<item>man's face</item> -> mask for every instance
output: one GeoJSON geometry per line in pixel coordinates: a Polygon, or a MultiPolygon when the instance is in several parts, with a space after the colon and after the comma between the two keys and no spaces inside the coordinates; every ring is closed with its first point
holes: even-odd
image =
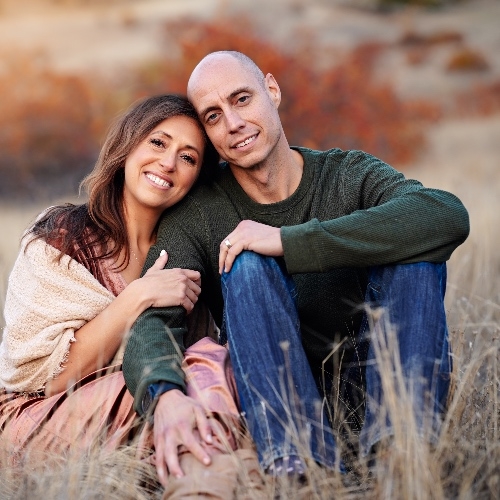
{"type": "Polygon", "coordinates": [[[209,137],[222,159],[237,167],[250,168],[261,163],[270,157],[282,134],[282,128],[277,110],[280,100],[280,89],[270,73],[261,82],[257,75],[230,55],[215,55],[199,65],[192,74],[188,86],[188,96],[196,109],[209,137]]]}

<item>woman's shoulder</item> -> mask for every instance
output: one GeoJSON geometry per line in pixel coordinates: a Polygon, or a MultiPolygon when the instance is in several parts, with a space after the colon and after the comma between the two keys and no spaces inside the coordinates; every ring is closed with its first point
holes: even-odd
{"type": "Polygon", "coordinates": [[[34,223],[27,228],[23,236],[29,239],[42,239],[47,243],[61,251],[65,252],[69,246],[74,246],[74,242],[83,234],[87,231],[91,221],[86,204],[76,205],[68,203],[63,205],[51,206],[41,212],[36,218],[34,223]]]}
{"type": "Polygon", "coordinates": [[[31,230],[35,231],[40,228],[55,229],[61,229],[66,230],[77,222],[87,219],[89,216],[88,208],[86,204],[75,205],[70,203],[59,205],[54,205],[45,209],[37,215],[34,222],[27,230],[31,230]]]}
{"type": "Polygon", "coordinates": [[[83,265],[95,275],[92,263],[101,254],[100,239],[94,223],[85,204],[77,205],[67,203],[67,204],[50,207],[42,212],[37,218],[32,226],[28,228],[23,236],[23,244],[27,247],[36,241],[41,241],[56,249],[58,253],[56,260],[60,261],[65,254],[83,265]]]}

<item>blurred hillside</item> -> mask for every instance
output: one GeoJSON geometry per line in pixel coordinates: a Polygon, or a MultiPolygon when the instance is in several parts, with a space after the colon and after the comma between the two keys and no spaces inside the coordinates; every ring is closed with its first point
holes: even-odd
{"type": "MultiPolygon", "coordinates": [[[[453,394],[443,433],[433,450],[421,446],[420,437],[410,431],[404,408],[396,416],[404,439],[398,438],[390,456],[381,456],[381,467],[368,471],[362,459],[342,481],[319,468],[309,491],[316,498],[364,499],[369,498],[498,498],[500,461],[499,431],[500,261],[500,61],[500,0],[153,0],[5,0],[0,1],[0,304],[4,304],[8,277],[18,250],[20,233],[46,205],[67,201],[78,202],[75,196],[78,181],[91,167],[111,118],[141,95],[184,90],[187,77],[198,60],[209,50],[242,49],[278,78],[283,94],[281,113],[290,142],[315,147],[358,147],[374,153],[428,186],[449,190],[461,198],[470,213],[471,235],[450,258],[445,309],[453,348],[453,394]]],[[[142,498],[135,488],[138,479],[127,471],[145,469],[108,453],[104,460],[64,461],[68,472],[9,471],[0,465],[3,498],[50,497],[71,498],[142,498]]],[[[274,498],[297,498],[297,491],[273,490],[274,498]]],[[[0,340],[5,319],[0,316],[0,340]]]]}
{"type": "Polygon", "coordinates": [[[21,197],[36,200],[75,192],[78,181],[91,167],[110,119],[143,94],[184,91],[188,75],[198,60],[212,50],[231,48],[249,53],[265,71],[272,71],[282,87],[284,99],[281,111],[289,142],[317,148],[339,147],[364,149],[401,168],[417,160],[426,144],[425,132],[431,124],[452,117],[487,115],[500,111],[500,31],[497,26],[500,15],[500,3],[493,0],[423,3],[443,5],[439,8],[403,7],[381,10],[373,7],[392,2],[358,1],[354,2],[279,0],[270,3],[263,0],[153,0],[100,2],[96,0],[27,0],[22,6],[11,0],[0,1],[0,151],[0,197],[6,200],[21,197]]]}

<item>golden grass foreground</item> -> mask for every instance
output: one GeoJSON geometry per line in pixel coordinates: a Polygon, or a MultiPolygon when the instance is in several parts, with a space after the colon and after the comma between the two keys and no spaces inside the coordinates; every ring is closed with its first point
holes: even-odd
{"type": "MultiPolygon", "coordinates": [[[[500,339],[500,288],[497,280],[500,263],[495,237],[484,226],[481,231],[473,232],[466,245],[454,254],[450,264],[447,297],[447,312],[454,355],[454,370],[448,411],[438,440],[432,447],[415,432],[410,413],[411,402],[409,393],[401,395],[401,381],[398,375],[398,363],[390,346],[388,351],[382,346],[379,354],[384,365],[383,380],[389,399],[387,410],[395,423],[396,432],[391,447],[378,450],[379,458],[371,468],[366,460],[352,455],[345,446],[342,451],[351,461],[352,469],[346,474],[328,472],[312,464],[308,472],[308,485],[301,487],[287,481],[274,482],[266,477],[264,486],[239,483],[236,498],[367,499],[434,499],[445,498],[480,499],[497,498],[500,491],[500,408],[499,401],[500,379],[499,355],[500,339]]],[[[83,457],[53,457],[36,468],[9,468],[0,442],[0,499],[46,498],[51,499],[161,499],[163,491],[157,480],[154,467],[136,459],[134,444],[107,455],[100,452],[98,447],[83,457]]],[[[484,203],[483,209],[475,207],[476,219],[484,212],[498,223],[500,216],[484,203]]],[[[2,281],[6,278],[5,262],[0,261],[2,281]]]]}

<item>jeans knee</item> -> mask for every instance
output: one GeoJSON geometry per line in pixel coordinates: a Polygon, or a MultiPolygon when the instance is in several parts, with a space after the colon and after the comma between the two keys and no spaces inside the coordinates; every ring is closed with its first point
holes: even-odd
{"type": "Polygon", "coordinates": [[[264,263],[265,256],[259,254],[252,251],[243,251],[236,258],[231,270],[228,274],[233,274],[246,268],[254,269],[258,269],[262,267],[264,263]]]}
{"type": "Polygon", "coordinates": [[[370,268],[369,279],[370,285],[376,290],[382,288],[390,283],[397,284],[403,291],[407,285],[408,291],[415,286],[432,286],[437,285],[443,294],[445,290],[447,277],[446,263],[417,262],[419,263],[390,265],[386,266],[378,266],[370,268]]]}
{"type": "Polygon", "coordinates": [[[268,273],[270,269],[278,270],[279,268],[274,258],[261,255],[252,251],[243,251],[235,260],[231,269],[228,273],[223,273],[223,278],[225,281],[232,280],[236,278],[239,280],[241,279],[252,280],[252,277],[259,276],[263,274],[268,273]]]}
{"type": "Polygon", "coordinates": [[[447,270],[446,263],[418,262],[420,263],[410,264],[412,273],[409,279],[412,280],[418,280],[422,285],[439,290],[440,295],[444,298],[446,289],[447,275],[447,270]]]}

